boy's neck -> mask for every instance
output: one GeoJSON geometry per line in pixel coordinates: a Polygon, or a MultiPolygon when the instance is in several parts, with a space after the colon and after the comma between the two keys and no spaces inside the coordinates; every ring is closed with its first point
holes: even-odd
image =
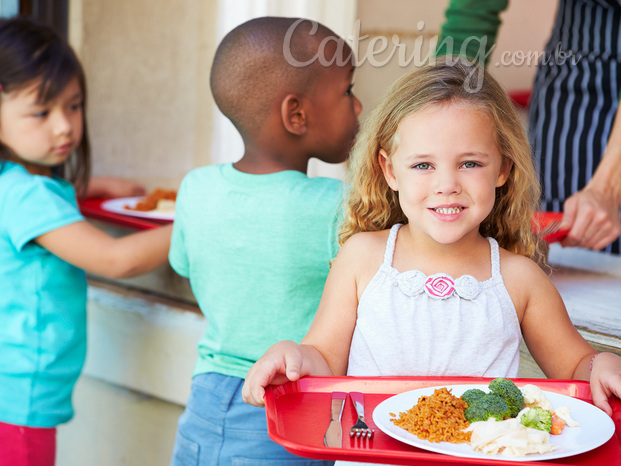
{"type": "Polygon", "coordinates": [[[307,175],[308,164],[308,160],[294,157],[286,158],[282,158],[273,155],[267,156],[260,156],[256,154],[250,154],[246,153],[239,161],[234,163],[233,166],[235,169],[245,173],[254,174],[267,174],[290,170],[298,171],[307,175]]]}

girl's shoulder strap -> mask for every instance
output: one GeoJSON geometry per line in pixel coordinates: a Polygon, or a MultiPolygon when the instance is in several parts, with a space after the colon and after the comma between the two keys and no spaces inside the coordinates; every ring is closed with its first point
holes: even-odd
{"type": "Polygon", "coordinates": [[[385,252],[384,257],[384,264],[389,265],[387,266],[392,266],[393,259],[396,241],[397,236],[398,232],[402,225],[399,223],[392,226],[390,230],[389,236],[387,240],[385,252]]]}
{"type": "Polygon", "coordinates": [[[499,247],[498,243],[493,237],[487,237],[488,241],[490,245],[491,255],[491,261],[492,277],[500,276],[500,266],[499,247]]]}

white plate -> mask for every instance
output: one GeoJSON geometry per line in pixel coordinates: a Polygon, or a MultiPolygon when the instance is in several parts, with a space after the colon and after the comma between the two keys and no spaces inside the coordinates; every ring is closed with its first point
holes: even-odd
{"type": "Polygon", "coordinates": [[[607,442],[615,432],[615,425],[611,418],[603,411],[591,404],[565,395],[544,391],[545,395],[555,408],[568,405],[573,419],[580,423],[580,427],[565,427],[561,435],[550,435],[550,442],[558,447],[553,451],[543,454],[531,454],[520,457],[511,457],[500,455],[488,455],[474,451],[468,443],[455,444],[444,442],[436,443],[421,439],[405,430],[394,425],[390,419],[395,419],[388,414],[393,413],[398,416],[400,412],[405,412],[417,404],[420,397],[433,395],[435,389],[447,387],[453,395],[458,397],[469,389],[476,388],[489,392],[488,385],[476,384],[478,385],[448,385],[423,388],[395,395],[378,404],[373,413],[373,420],[377,427],[386,434],[402,442],[422,449],[454,456],[474,458],[484,458],[508,461],[536,461],[567,457],[592,450],[607,442]]]}
{"type": "Polygon", "coordinates": [[[128,197],[126,198],[118,198],[112,199],[102,202],[101,207],[103,210],[124,215],[149,219],[166,220],[174,220],[175,216],[175,211],[138,211],[127,209],[124,206],[128,206],[132,208],[140,201],[144,199],[144,197],[128,197]]]}

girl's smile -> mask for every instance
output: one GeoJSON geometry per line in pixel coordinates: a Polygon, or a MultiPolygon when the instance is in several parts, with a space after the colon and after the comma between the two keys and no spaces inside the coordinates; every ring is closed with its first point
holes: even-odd
{"type": "Polygon", "coordinates": [[[481,110],[456,103],[448,103],[433,106],[410,115],[403,120],[398,129],[396,150],[390,155],[383,148],[380,152],[380,162],[389,186],[399,194],[399,201],[413,231],[427,235],[437,242],[446,244],[453,243],[472,234],[478,235],[479,226],[491,211],[494,205],[496,188],[504,184],[509,172],[497,147],[491,122],[481,110]]]}
{"type": "Polygon", "coordinates": [[[439,220],[446,221],[454,220],[464,211],[465,207],[456,205],[452,205],[450,206],[443,206],[435,207],[430,209],[436,214],[439,220]]]}
{"type": "Polygon", "coordinates": [[[30,172],[49,176],[52,166],[64,163],[81,141],[83,130],[83,100],[81,86],[76,77],[69,82],[57,96],[48,102],[39,102],[38,99],[41,82],[37,81],[26,88],[2,94],[0,105],[0,141],[11,149],[27,168],[30,172]]]}

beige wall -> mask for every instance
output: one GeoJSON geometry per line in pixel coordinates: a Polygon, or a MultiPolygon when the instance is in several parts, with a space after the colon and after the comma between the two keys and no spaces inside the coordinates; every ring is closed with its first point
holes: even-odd
{"type": "MultiPolygon", "coordinates": [[[[209,68],[219,38],[231,28],[250,17],[269,14],[312,17],[325,23],[339,33],[360,40],[357,47],[359,57],[365,54],[370,42],[382,35],[390,41],[394,36],[407,47],[408,56],[416,50],[418,60],[427,55],[444,18],[445,0],[290,0],[188,0],[181,2],[138,0],[70,0],[70,40],[84,63],[89,87],[88,113],[95,174],[136,178],[151,188],[158,186],[176,188],[184,174],[195,167],[215,162],[236,160],[241,154],[237,136],[218,113],[213,103],[208,84],[209,68]]],[[[509,89],[522,89],[531,87],[535,66],[494,66],[502,50],[541,50],[549,33],[557,2],[550,0],[521,0],[513,2],[504,14],[497,49],[492,57],[490,69],[509,89]]],[[[362,117],[374,106],[387,86],[397,77],[412,68],[400,66],[397,56],[380,66],[367,61],[357,71],[355,91],[364,105],[362,117]]],[[[334,171],[333,176],[341,176],[342,171],[334,171]]]]}
{"type": "MultiPolygon", "coordinates": [[[[361,65],[357,73],[355,91],[365,106],[363,117],[377,102],[388,85],[404,73],[412,70],[429,56],[429,49],[434,49],[441,26],[444,21],[444,13],[449,0],[358,0],[358,17],[360,21],[360,37],[366,37],[359,47],[359,58],[368,58],[371,54],[368,49],[371,41],[382,35],[392,41],[393,37],[407,48],[405,64],[400,64],[397,53],[383,66],[372,66],[372,60],[368,60],[361,65]]],[[[497,45],[489,60],[489,71],[509,90],[531,89],[536,66],[534,62],[529,65],[502,65],[502,53],[506,51],[536,52],[542,50],[551,31],[557,2],[552,0],[514,0],[501,15],[502,25],[499,31],[497,45]]],[[[390,46],[386,52],[377,56],[376,62],[385,61],[394,47],[390,46]]]]}
{"type": "Polygon", "coordinates": [[[180,2],[141,0],[71,0],[70,5],[70,39],[83,62],[86,71],[89,91],[88,116],[95,174],[137,178],[150,186],[176,187],[184,174],[194,167],[209,163],[209,150],[213,103],[208,84],[209,68],[215,44],[215,0],[180,2]]]}

